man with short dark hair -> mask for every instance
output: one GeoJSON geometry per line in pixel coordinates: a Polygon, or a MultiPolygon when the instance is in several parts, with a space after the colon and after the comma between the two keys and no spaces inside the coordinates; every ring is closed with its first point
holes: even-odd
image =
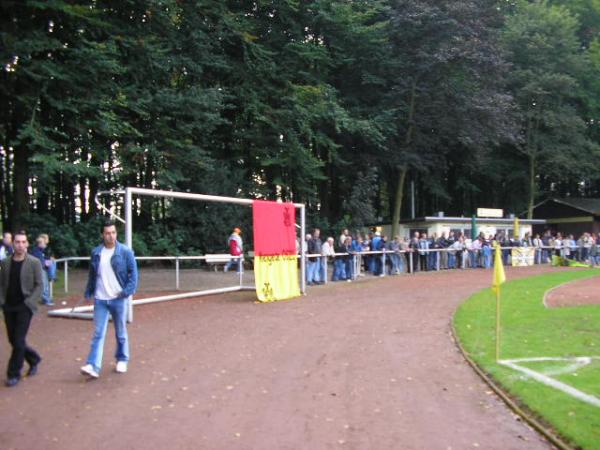
{"type": "Polygon", "coordinates": [[[133,251],[126,246],[117,241],[117,231],[114,222],[105,222],[102,227],[102,233],[103,243],[92,251],[88,281],[85,292],[85,298],[89,300],[94,299],[94,332],[86,365],[80,368],[81,373],[94,378],[98,378],[101,369],[104,343],[110,314],[113,320],[117,345],[115,356],[117,362],[115,370],[119,373],[126,373],[130,355],[126,325],[128,298],[134,294],[137,288],[138,277],[137,266],[133,251]]]}
{"type": "Polygon", "coordinates": [[[42,274],[42,267],[40,261],[27,253],[28,244],[27,235],[23,230],[14,234],[14,253],[0,264],[0,305],[3,309],[8,339],[12,347],[12,351],[8,366],[6,385],[10,387],[17,385],[20,380],[22,367],[25,359],[30,366],[27,375],[32,376],[36,374],[41,358],[37,352],[26,344],[26,338],[33,314],[37,311],[37,304],[40,300],[43,287],[42,274]]]}

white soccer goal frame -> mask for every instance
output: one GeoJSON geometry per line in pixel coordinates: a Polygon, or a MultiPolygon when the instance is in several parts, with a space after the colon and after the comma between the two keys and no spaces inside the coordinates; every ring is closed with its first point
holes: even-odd
{"type": "MultiPolygon", "coordinates": [[[[125,217],[123,221],[125,225],[125,244],[132,249],[133,237],[133,195],[196,200],[217,203],[225,203],[252,206],[254,200],[231,197],[226,197],[184,192],[160,190],[132,187],[128,187],[124,190],[100,192],[96,195],[124,195],[124,203],[125,217]]],[[[181,299],[247,290],[255,290],[255,286],[244,286],[242,274],[240,274],[239,285],[208,290],[204,290],[135,300],[130,297],[128,301],[128,321],[133,322],[133,306],[138,305],[176,300],[181,299]]],[[[294,208],[300,210],[300,254],[301,290],[302,294],[306,294],[306,253],[302,242],[306,233],[306,218],[305,205],[301,203],[294,203],[294,208]]],[[[63,308],[49,311],[48,316],[72,318],[93,319],[93,305],[86,305],[73,308],[63,308]]],[[[101,209],[116,217],[112,210],[108,210],[102,206],[101,209]]],[[[205,257],[200,256],[196,259],[204,259],[205,257]]],[[[97,198],[96,203],[101,205],[97,198]]]]}

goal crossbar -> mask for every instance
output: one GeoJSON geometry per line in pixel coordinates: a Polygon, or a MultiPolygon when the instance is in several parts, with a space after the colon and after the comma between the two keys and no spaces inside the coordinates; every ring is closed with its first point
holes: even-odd
{"type": "MultiPolygon", "coordinates": [[[[133,237],[133,224],[132,199],[133,195],[185,199],[219,203],[225,203],[252,206],[254,200],[231,197],[218,196],[194,193],[151,189],[132,187],[128,187],[124,190],[97,192],[96,200],[99,204],[98,195],[125,195],[125,216],[124,220],[125,226],[125,244],[132,249],[133,237]]],[[[240,274],[239,285],[221,288],[153,297],[134,300],[128,297],[128,321],[133,322],[133,306],[151,303],[162,302],[195,297],[246,290],[255,290],[253,286],[244,286],[242,274],[240,274]]],[[[93,305],[72,307],[48,311],[49,316],[57,317],[93,319],[93,305]]],[[[306,255],[304,246],[300,244],[301,293],[306,294],[306,255]]],[[[294,207],[300,211],[300,222],[301,242],[304,237],[306,224],[305,205],[301,203],[293,203],[294,207]]]]}

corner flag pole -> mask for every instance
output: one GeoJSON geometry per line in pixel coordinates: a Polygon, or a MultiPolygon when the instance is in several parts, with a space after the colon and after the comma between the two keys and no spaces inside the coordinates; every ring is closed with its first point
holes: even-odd
{"type": "Polygon", "coordinates": [[[496,363],[500,358],[500,335],[501,331],[500,316],[500,285],[505,282],[506,279],[501,254],[501,250],[500,246],[496,241],[495,246],[494,270],[492,286],[492,290],[494,290],[496,294],[496,352],[495,350],[496,363]]]}
{"type": "Polygon", "coordinates": [[[500,358],[500,329],[501,325],[500,320],[500,291],[499,286],[496,290],[496,350],[495,354],[496,362],[498,362],[500,358]]]}

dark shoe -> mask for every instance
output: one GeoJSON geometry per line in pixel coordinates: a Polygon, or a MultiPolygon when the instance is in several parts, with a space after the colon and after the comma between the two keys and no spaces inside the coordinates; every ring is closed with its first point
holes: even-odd
{"type": "Polygon", "coordinates": [[[8,387],[13,387],[17,385],[19,383],[20,379],[17,377],[12,377],[14,378],[9,378],[5,381],[5,385],[8,387]]]}
{"type": "Polygon", "coordinates": [[[35,376],[36,375],[38,370],[38,366],[41,361],[41,360],[35,364],[30,366],[30,367],[27,373],[27,377],[35,376]]]}

